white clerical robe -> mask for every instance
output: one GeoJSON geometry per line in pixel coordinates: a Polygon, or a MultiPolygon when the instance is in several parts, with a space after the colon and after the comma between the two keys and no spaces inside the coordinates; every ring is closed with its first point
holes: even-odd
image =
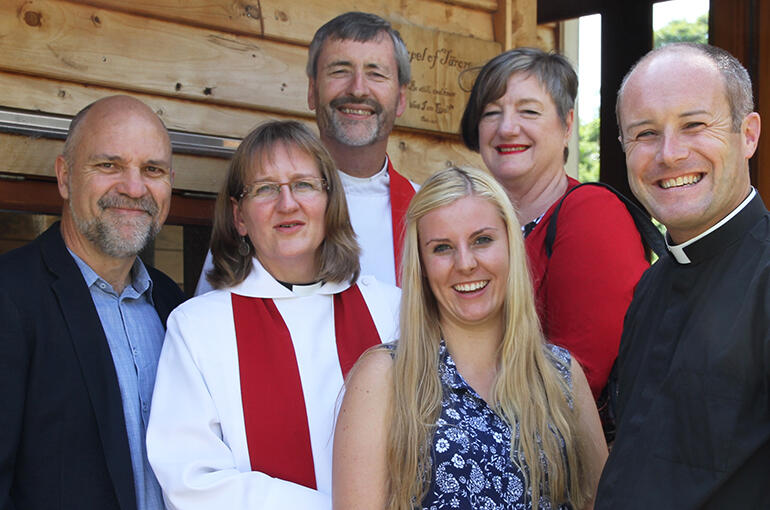
{"type": "MultiPolygon", "coordinates": [[[[254,269],[244,282],[231,289],[214,291],[187,301],[172,312],[159,364],[147,437],[148,456],[162,488],[169,509],[229,510],[234,509],[331,509],[331,470],[334,422],[342,394],[343,378],[338,358],[334,328],[333,295],[348,288],[348,284],[324,284],[308,295],[298,295],[277,282],[255,259],[254,269]],[[230,292],[243,296],[272,298],[290,333],[296,357],[307,414],[317,490],[251,470],[241,396],[238,353],[230,292]]],[[[384,284],[371,277],[362,277],[358,284],[381,340],[386,343],[396,338],[400,292],[396,287],[384,284]]],[[[276,413],[281,409],[265,409],[265,413],[276,413]]]]}

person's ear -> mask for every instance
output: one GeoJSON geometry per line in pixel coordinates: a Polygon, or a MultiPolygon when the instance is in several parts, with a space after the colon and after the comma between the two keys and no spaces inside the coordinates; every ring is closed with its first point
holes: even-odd
{"type": "Polygon", "coordinates": [[[238,201],[231,197],[230,199],[232,207],[233,215],[233,219],[234,225],[236,230],[240,236],[246,236],[248,232],[243,216],[240,205],[238,201]]]}
{"type": "Polygon", "coordinates": [[[756,112],[750,112],[744,119],[741,125],[741,132],[743,149],[745,158],[747,159],[751,158],[757,149],[761,128],[761,122],[759,114],[756,112]]]}
{"type": "Polygon", "coordinates": [[[308,81],[307,100],[308,106],[310,110],[315,110],[317,106],[315,99],[315,88],[316,84],[314,78],[309,78],[308,81]]]}
{"type": "Polygon", "coordinates": [[[63,155],[59,155],[55,161],[55,172],[57,180],[57,184],[60,196],[65,200],[69,200],[69,188],[68,183],[70,170],[67,161],[63,155]]]}
{"type": "Polygon", "coordinates": [[[396,112],[396,116],[399,117],[404,113],[406,109],[407,89],[406,85],[400,85],[399,88],[399,95],[397,107],[396,112]]]}

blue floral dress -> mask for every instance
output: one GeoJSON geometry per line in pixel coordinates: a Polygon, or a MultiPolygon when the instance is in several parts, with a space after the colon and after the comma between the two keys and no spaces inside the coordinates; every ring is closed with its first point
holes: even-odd
{"type": "MultiPolygon", "coordinates": [[[[520,469],[511,462],[510,451],[511,429],[463,379],[456,369],[455,363],[442,340],[440,351],[439,373],[444,391],[441,413],[437,421],[432,447],[432,472],[430,488],[420,507],[425,510],[450,509],[472,509],[476,510],[531,509],[531,494],[525,493],[524,477],[520,469]]],[[[570,353],[559,346],[548,345],[548,349],[560,363],[554,363],[571,388],[570,353]]],[[[539,509],[551,509],[550,502],[541,498],[539,509]]],[[[560,509],[570,509],[568,505],[562,505],[560,509]]]]}

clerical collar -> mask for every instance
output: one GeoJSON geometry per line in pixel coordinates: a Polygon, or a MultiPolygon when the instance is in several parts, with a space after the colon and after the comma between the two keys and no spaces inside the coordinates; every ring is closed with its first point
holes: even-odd
{"type": "Polygon", "coordinates": [[[386,155],[383,167],[379,171],[373,175],[368,177],[359,177],[353,176],[343,171],[338,169],[338,173],[343,183],[363,183],[385,179],[389,177],[387,172],[388,166],[388,156],[386,155]]]}
{"type": "Polygon", "coordinates": [[[697,242],[705,238],[727,224],[733,218],[748,206],[756,195],[756,189],[752,187],[750,192],[746,199],[730,213],[724,218],[712,227],[695,237],[683,243],[676,245],[669,244],[670,236],[666,235],[666,243],[669,251],[678,263],[683,264],[689,264],[693,262],[692,257],[698,250],[694,249],[697,242]]]}
{"type": "Polygon", "coordinates": [[[295,294],[300,296],[304,296],[313,294],[323,285],[322,281],[315,282],[307,284],[294,284],[277,280],[275,280],[279,283],[295,294]]]}

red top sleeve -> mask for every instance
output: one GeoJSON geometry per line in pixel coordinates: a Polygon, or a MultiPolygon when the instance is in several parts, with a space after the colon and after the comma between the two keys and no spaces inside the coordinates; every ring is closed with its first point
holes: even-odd
{"type": "MultiPolygon", "coordinates": [[[[547,212],[525,241],[528,254],[539,315],[547,341],[568,349],[583,367],[594,397],[598,398],[607,381],[613,363],[617,355],[625,313],[632,298],[635,286],[648,265],[639,233],[624,204],[609,191],[599,187],[587,186],[573,192],[565,199],[558,215],[557,230],[550,261],[545,252],[545,241],[547,226],[558,200],[547,212]]],[[[569,178],[569,188],[579,184],[576,180],[569,178]]]]}

